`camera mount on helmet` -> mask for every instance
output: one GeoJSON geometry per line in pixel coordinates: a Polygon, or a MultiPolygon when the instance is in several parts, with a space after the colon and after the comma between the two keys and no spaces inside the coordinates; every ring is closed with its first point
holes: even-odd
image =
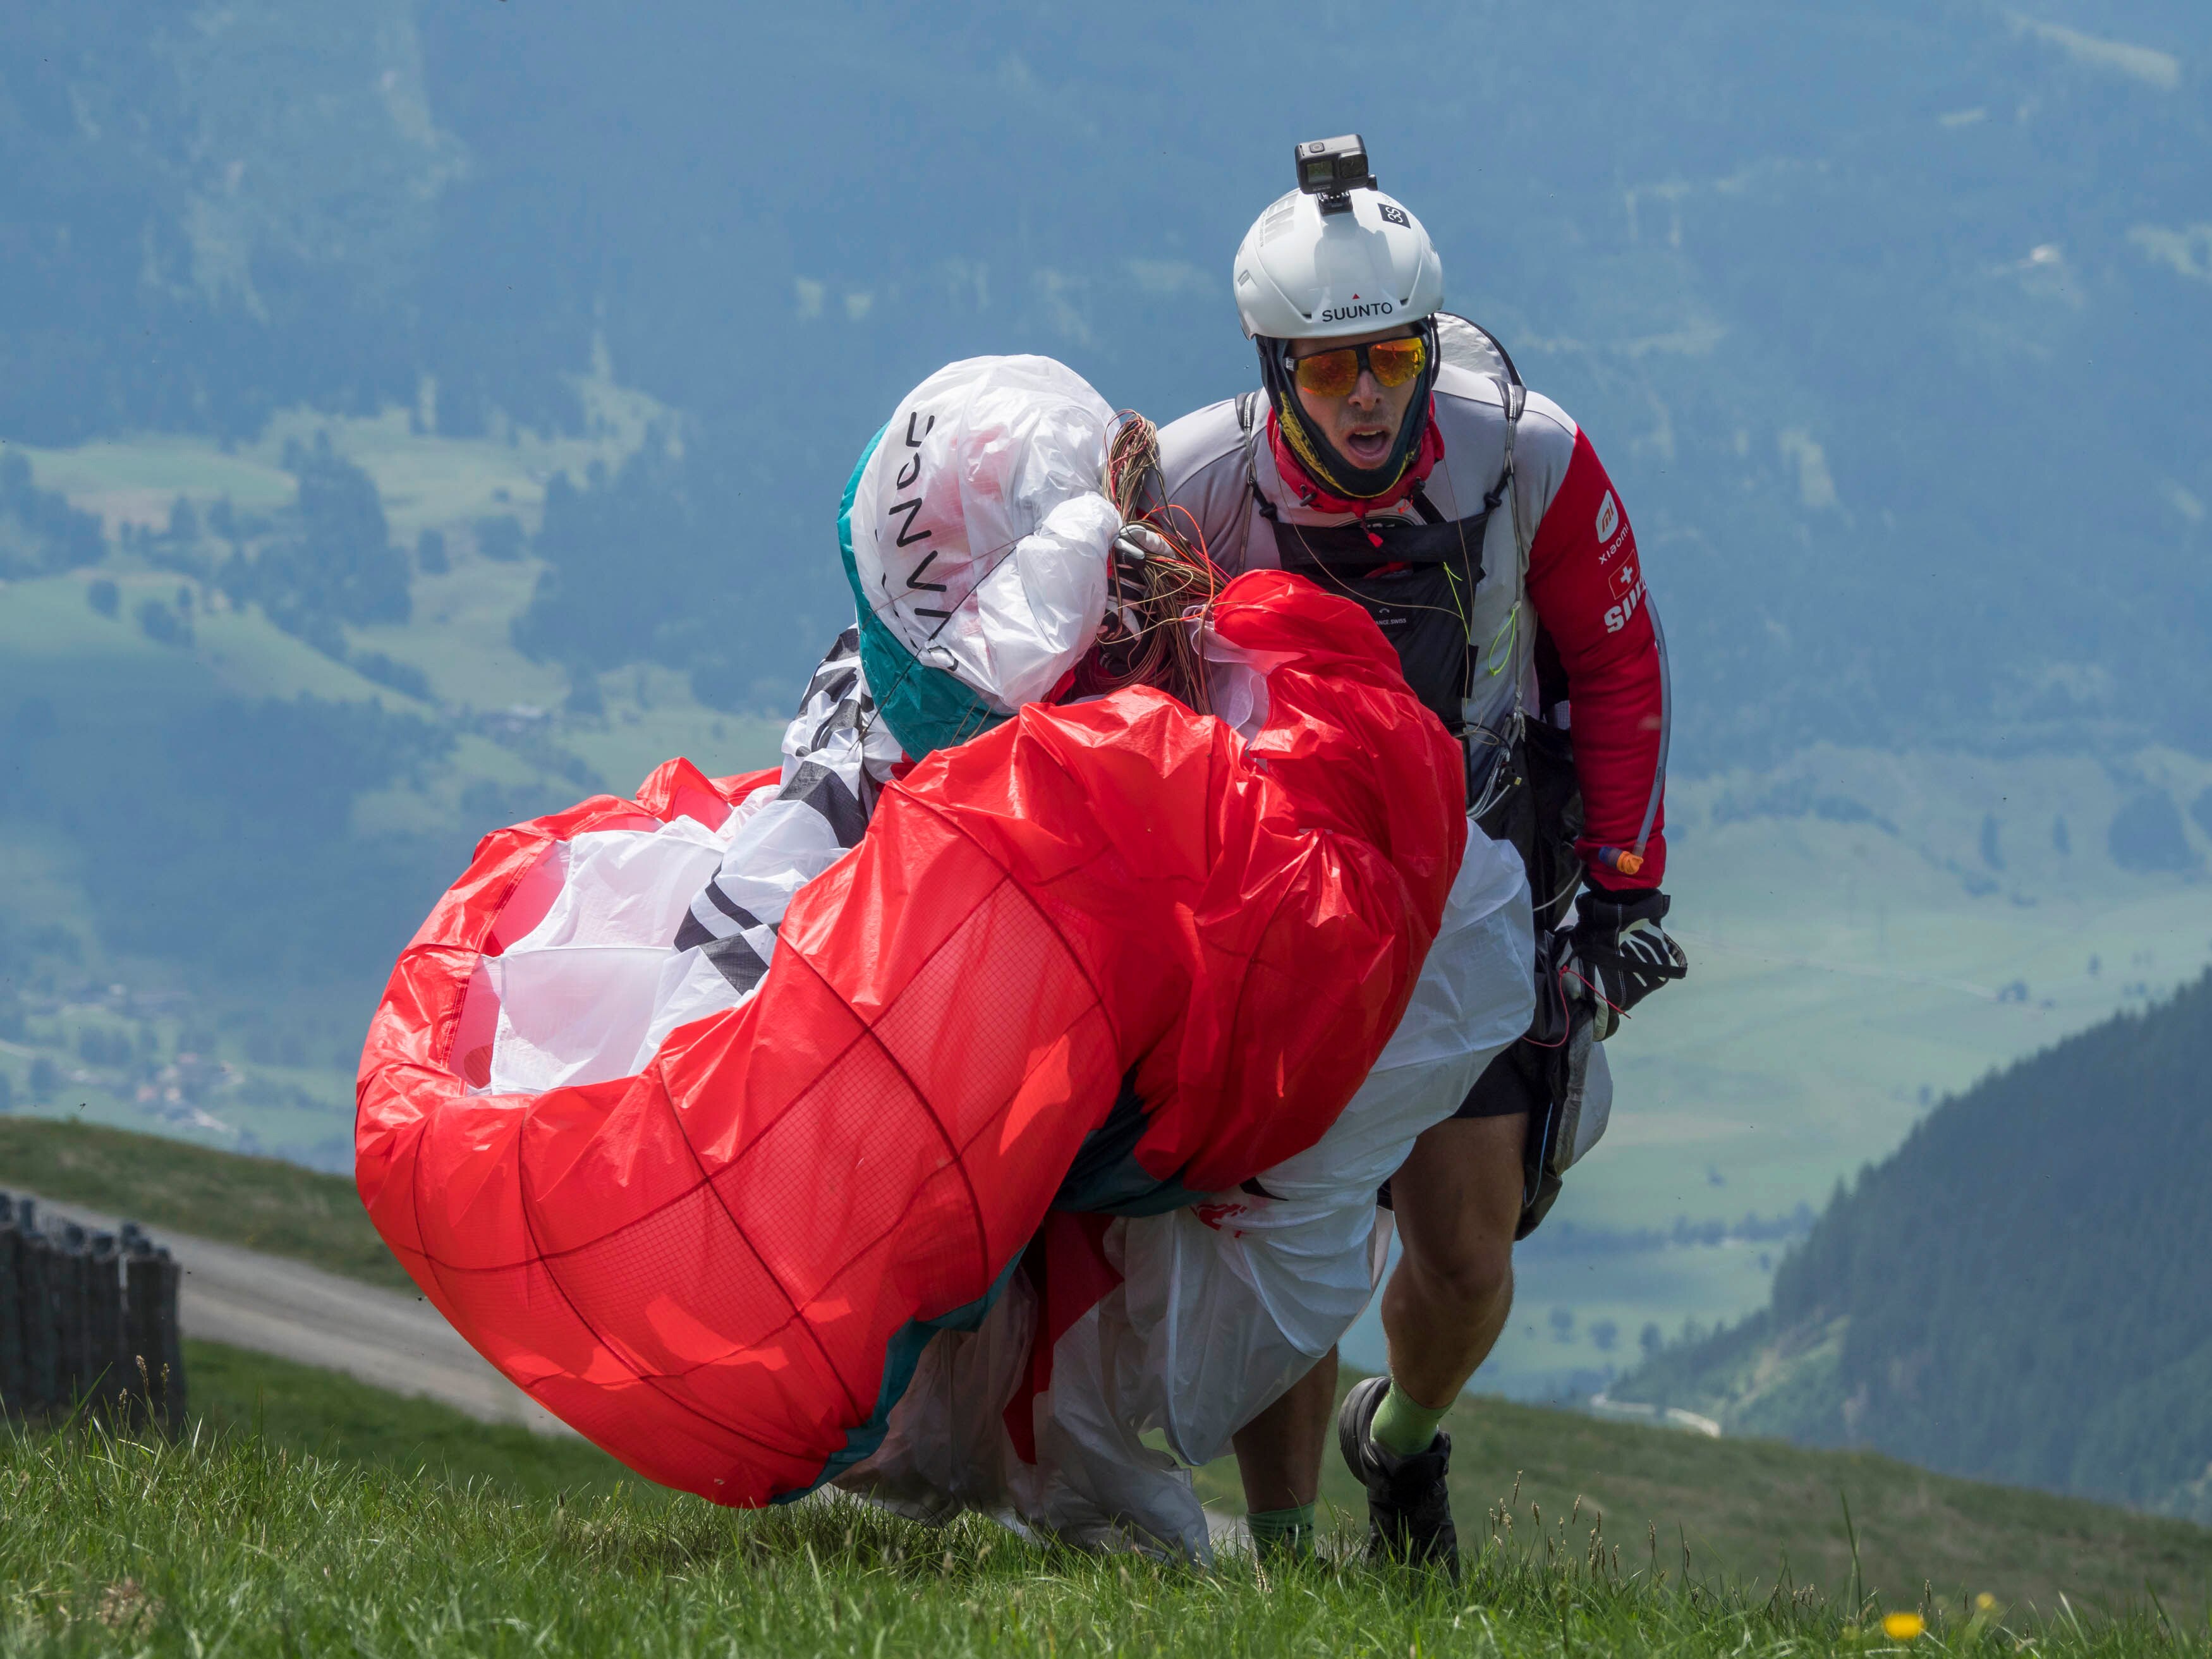
{"type": "Polygon", "coordinates": [[[1355,134],[1303,143],[1294,148],[1300,191],[1319,198],[1320,209],[1324,216],[1352,211],[1350,191],[1356,188],[1379,189],[1371,170],[1363,138],[1355,134]]]}

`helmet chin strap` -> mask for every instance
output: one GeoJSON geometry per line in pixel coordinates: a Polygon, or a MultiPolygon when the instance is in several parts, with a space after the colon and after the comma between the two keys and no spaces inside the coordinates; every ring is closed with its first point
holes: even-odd
{"type": "Polygon", "coordinates": [[[1399,482],[1419,450],[1428,420],[1429,398],[1439,365],[1434,319],[1424,319],[1420,325],[1428,360],[1388,457],[1381,466],[1364,469],[1355,465],[1310,422],[1297,398],[1288,358],[1289,341],[1264,337],[1256,340],[1265,388],[1285,440],[1316,481],[1334,494],[1355,501],[1382,495],[1399,482]]]}

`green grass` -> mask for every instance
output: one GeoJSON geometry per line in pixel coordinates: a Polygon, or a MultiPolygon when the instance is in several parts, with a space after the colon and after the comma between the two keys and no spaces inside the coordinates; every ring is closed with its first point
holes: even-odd
{"type": "MultiPolygon", "coordinates": [[[[1547,1536],[1555,1554],[1571,1540],[1586,1553],[1597,1524],[1620,1550],[1620,1569],[1680,1575],[1686,1547],[1692,1577],[1732,1585],[1754,1599],[1771,1594],[1786,1556],[1791,1583],[1835,1604],[1849,1601],[1854,1565],[1842,1505],[1850,1504],[1863,1587],[1891,1606],[1917,1606],[1926,1584],[1954,1602],[1985,1592],[2012,1606],[2118,1612],[2141,1600],[2147,1583],[2176,1617],[2202,1616],[2212,1580],[2212,1531],[2075,1501],[1938,1477],[1880,1457],[1806,1452],[1772,1442],[1719,1442],[1487,1400],[1466,1402],[1454,1415],[1456,1508],[1464,1536],[1526,1549],[1547,1536]]],[[[585,1443],[483,1425],[434,1402],[402,1398],[338,1376],[212,1344],[191,1342],[186,1352],[194,1416],[207,1431],[258,1434],[270,1450],[480,1485],[520,1498],[663,1495],[585,1443]]],[[[1362,1525],[1363,1498],[1333,1455],[1324,1467],[1329,1524],[1344,1537],[1362,1525]]],[[[1216,1508],[1236,1510],[1234,1465],[1226,1460],[1201,1474],[1200,1485],[1216,1508]]]]}
{"type": "MultiPolygon", "coordinates": [[[[1463,1537],[1506,1546],[1589,1548],[1590,1528],[1601,1524],[1628,1570],[1680,1574],[1686,1550],[1692,1576],[1764,1597],[1782,1580],[1837,1603],[1849,1601],[1854,1566],[1842,1505],[1850,1503],[1862,1586],[1891,1606],[1917,1606],[1926,1585],[1954,1602],[1985,1592],[2009,1606],[2118,1613],[2141,1600],[2147,1584],[2175,1616],[2201,1618],[2212,1597],[2212,1531],[2074,1500],[1940,1477],[1881,1457],[1802,1451],[1772,1441],[1720,1442],[1492,1401],[1469,1401],[1455,1413],[1455,1501],[1463,1537]]],[[[257,1433],[273,1451],[484,1485],[521,1498],[657,1492],[586,1443],[480,1424],[435,1402],[399,1397],[342,1376],[213,1344],[192,1342],[185,1349],[193,1414],[208,1431],[257,1433]]],[[[1364,1499],[1333,1453],[1324,1466],[1325,1516],[1336,1534],[1348,1538],[1364,1524],[1364,1499]]],[[[1200,1486],[1215,1508],[1239,1510],[1233,1463],[1226,1459],[1200,1474],[1200,1486]]]]}
{"type": "Polygon", "coordinates": [[[163,1138],[62,1121],[0,1117],[0,1188],[27,1190],[138,1220],[158,1235],[164,1228],[292,1258],[363,1281],[403,1291],[412,1284],[374,1231],[351,1181],[268,1158],[247,1158],[163,1138]]]}
{"type": "Polygon", "coordinates": [[[424,1471],[453,1483],[479,1483],[519,1498],[544,1498],[656,1490],[588,1443],[576,1438],[535,1434],[514,1425],[485,1425],[434,1401],[401,1396],[334,1373],[215,1343],[189,1340],[184,1345],[191,1413],[203,1433],[256,1436],[273,1452],[408,1473],[424,1471]]]}
{"type": "MultiPolygon", "coordinates": [[[[1946,1595],[1990,1592],[2008,1604],[2119,1609],[2150,1585],[2170,1608],[2200,1613],[2212,1601],[2212,1530],[2090,1503],[1942,1477],[1875,1455],[1805,1450],[1775,1442],[1698,1437],[1486,1399],[1468,1399],[1453,1413],[1455,1508],[1470,1539],[1488,1529],[1485,1517],[1503,1503],[1514,1517],[1499,1533],[1522,1538],[1571,1516],[1579,1536],[1599,1512],[1622,1554],[1678,1572],[1686,1546],[1694,1571],[1761,1592],[1783,1576],[1837,1599],[1848,1594],[1853,1565],[1842,1505],[1856,1518],[1862,1582],[1887,1596],[1917,1601],[1925,1583],[1946,1595]]],[[[283,1255],[402,1290],[409,1282],[374,1236],[348,1182],[282,1164],[64,1122],[0,1118],[0,1185],[25,1188],[182,1231],[283,1255]]],[[[406,1469],[426,1464],[529,1494],[629,1479],[588,1447],[481,1425],[429,1402],[399,1400],[347,1379],[197,1344],[189,1365],[196,1406],[215,1426],[260,1425],[278,1448],[406,1469]]],[[[1325,1461],[1324,1495],[1348,1526],[1363,1512],[1360,1498],[1332,1453],[1325,1461]]],[[[1233,1466],[1225,1460],[1200,1473],[1201,1492],[1220,1508],[1241,1508],[1233,1466]]]]}
{"type": "MultiPolygon", "coordinates": [[[[1576,1544],[1562,1551],[1522,1537],[1485,1548],[1460,1586],[1328,1565],[1264,1577],[1239,1559],[1211,1571],[1039,1548],[976,1520],[933,1531],[842,1502],[738,1516],[692,1500],[623,1492],[568,1501],[518,1498],[504,1488],[300,1455],[262,1437],[204,1433],[175,1447],[78,1435],[0,1438],[0,1482],[10,1520],[0,1531],[0,1650],[12,1654],[821,1654],[1251,1656],[1471,1654],[1491,1659],[1566,1659],[1595,1653],[1747,1659],[1899,1650],[1894,1643],[1858,1634],[1867,1613],[1805,1594],[1759,1598],[1645,1565],[1576,1544]]],[[[1978,1617],[1931,1603],[1928,1652],[2118,1656],[2203,1647],[2201,1632],[2176,1635],[2148,1605],[2116,1620],[1993,1610],[1978,1617]]]]}
{"type": "MultiPolygon", "coordinates": [[[[2212,1529],[2076,1499],[1946,1477],[1875,1455],[1809,1450],[1769,1439],[1718,1439],[1489,1399],[1465,1398],[1452,1413],[1454,1507],[1463,1537],[1551,1532],[1571,1516],[1566,1537],[1581,1540],[1599,1514],[1627,1565],[1679,1568],[1686,1550],[1692,1569],[1764,1595],[1779,1581],[1817,1587],[1832,1601],[1847,1598],[1855,1566],[1843,1506],[1849,1502],[1863,1583],[1894,1606],[1917,1603],[1926,1584],[1946,1598],[1987,1592],[2007,1604],[2057,1609],[2062,1594],[2075,1606],[2118,1611],[2151,1587],[2171,1610],[2185,1609],[2201,1623],[2212,1602],[2212,1529]]],[[[1323,1498],[1349,1514],[1361,1513],[1361,1497],[1332,1448],[1324,1461],[1323,1498]]]]}
{"type": "MultiPolygon", "coordinates": [[[[1601,1524],[1628,1570],[1680,1574],[1686,1550],[1692,1577],[1729,1583],[1756,1599],[1784,1582],[1838,1603],[1850,1598],[1854,1565],[1842,1506],[1848,1501],[1858,1545],[1860,1584],[1891,1606],[1917,1606],[1926,1585],[1954,1601],[1986,1592],[2009,1606],[2121,1612],[2151,1589],[2175,1616],[2201,1618],[2212,1599],[2212,1530],[2069,1499],[1940,1477],[1881,1457],[1803,1451],[1773,1441],[1719,1441],[1493,1401],[1468,1401],[1454,1413],[1455,1509],[1464,1538],[1517,1547],[1589,1547],[1590,1529],[1601,1524]]],[[[186,1345],[193,1413],[210,1431],[257,1432],[273,1450],[483,1484],[520,1498],[655,1492],[587,1443],[483,1425],[431,1401],[401,1398],[341,1376],[212,1344],[186,1345]]],[[[1334,1529],[1348,1537],[1364,1525],[1364,1498],[1332,1452],[1324,1464],[1325,1511],[1334,1529]]],[[[1200,1474],[1200,1489],[1216,1509],[1239,1510],[1233,1462],[1225,1459],[1200,1474]]]]}

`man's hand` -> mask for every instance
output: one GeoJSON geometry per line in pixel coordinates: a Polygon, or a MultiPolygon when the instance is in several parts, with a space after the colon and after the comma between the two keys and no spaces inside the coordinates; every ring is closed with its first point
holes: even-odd
{"type": "Polygon", "coordinates": [[[1578,899],[1577,924],[1571,933],[1571,956],[1566,966],[1569,984],[1591,999],[1594,1037],[1601,1042],[1610,1036],[1630,1009],[1667,982],[1685,977],[1688,966],[1686,952],[1662,928],[1670,902],[1661,891],[1616,896],[1589,888],[1578,899]]]}

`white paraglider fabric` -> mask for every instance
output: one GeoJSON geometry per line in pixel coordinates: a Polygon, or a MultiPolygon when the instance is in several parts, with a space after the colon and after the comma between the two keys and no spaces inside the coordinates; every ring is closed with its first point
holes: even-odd
{"type": "Polygon", "coordinates": [[[903,399],[859,476],[848,518],[855,583],[868,609],[915,661],[951,673],[1001,714],[1049,696],[1094,641],[1106,605],[1109,545],[1122,526],[1117,512],[1100,492],[1107,436],[1115,412],[1079,374],[1041,356],[966,359],[938,370],[903,399]]]}
{"type": "MultiPolygon", "coordinates": [[[[1451,1114],[1486,1063],[1527,1027],[1534,993],[1529,898],[1518,857],[1471,828],[1467,852],[1405,1017],[1364,1085],[1316,1146],[1263,1173],[1256,1187],[1166,1213],[1110,1222],[1103,1247],[1121,1282],[1057,1338],[1048,1384],[1033,1399],[1034,1462],[1015,1450],[1004,1414],[1024,1380],[1039,1304],[1019,1274],[977,1330],[935,1337],[878,1451],[840,1483],[909,1514],[941,1518],[964,1506],[1073,1540],[1207,1555],[1206,1526],[1184,1467],[1206,1462],[1346,1331],[1370,1297],[1383,1255],[1374,1194],[1421,1131],[1451,1114]],[[1173,1456],[1143,1443],[1157,1429],[1173,1456]]],[[[677,1027],[742,1002],[763,979],[792,898],[858,844],[901,753],[867,683],[858,625],[837,640],[784,736],[781,774],[712,826],[688,816],[583,833],[547,855],[566,860],[550,908],[480,970],[498,1012],[483,1093],[532,1093],[635,1074],[677,1027]]],[[[1110,410],[1079,376],[1044,358],[993,358],[950,365],[908,396],[856,477],[849,522],[856,586],[902,647],[1004,712],[1048,696],[1091,643],[1106,602],[1110,544],[1121,523],[1097,486],[1110,410]]],[[[1267,662],[1206,632],[1209,696],[1226,725],[1249,738],[1267,720],[1267,662]]]]}
{"type": "MultiPolygon", "coordinates": [[[[715,830],[692,821],[583,835],[554,855],[568,860],[558,898],[538,927],[487,963],[486,980],[500,1011],[483,1093],[525,1093],[631,1075],[675,1028],[739,1003],[765,975],[781,918],[795,893],[860,841],[879,790],[903,755],[865,681],[858,625],[840,637],[814,675],[783,740],[780,784],[756,793],[715,830]]],[[[1112,410],[1079,375],[1048,357],[1011,356],[967,359],[939,370],[906,396],[860,471],[848,520],[856,582],[874,616],[915,660],[945,671],[1002,714],[1049,695],[1093,643],[1105,606],[1110,548],[1121,520],[1099,490],[1112,410]]]]}
{"type": "Polygon", "coordinates": [[[483,1093],[532,1093],[635,1074],[677,1027],[738,1004],[757,986],[773,954],[776,927],[795,893],[859,842],[879,790],[902,755],[874,714],[859,666],[857,630],[847,629],[817,671],[783,740],[781,779],[748,795],[717,829],[681,815],[665,825],[587,832],[555,849],[567,861],[558,896],[539,923],[483,967],[500,1012],[483,1093]]]}
{"type": "MultiPolygon", "coordinates": [[[[1421,1131],[1451,1114],[1486,1063],[1528,1025],[1533,974],[1528,893],[1517,856],[1474,830],[1405,1016],[1364,1086],[1316,1146],[1264,1172],[1256,1186],[1162,1215],[1114,1220],[1104,1244],[1122,1282],[1054,1344],[1051,1383],[1034,1401],[1036,1462],[1016,1454],[1003,1417],[1029,1360],[1036,1299],[1019,1276],[978,1331],[934,1339],[878,1452],[840,1483],[908,1515],[940,1519],[970,1506],[1014,1525],[1099,1546],[1131,1542],[1204,1558],[1206,1528],[1186,1468],[1222,1454],[1230,1437],[1348,1330],[1371,1296],[1387,1242],[1373,1198],[1421,1131]],[[1144,1443],[1152,1430],[1164,1432],[1172,1457],[1144,1443]]],[[[781,781],[752,792],[717,830],[682,817],[654,830],[594,831],[569,843],[561,894],[539,925],[487,965],[501,1008],[486,1092],[519,1092],[624,1075],[641,1065],[674,1026],[741,1001],[759,975],[739,986],[732,959],[773,953],[773,927],[793,893],[842,855],[897,756],[862,720],[871,704],[848,631],[824,662],[786,738],[781,781]],[[771,925],[749,930],[726,914],[741,892],[771,925]]],[[[1217,691],[1250,722],[1264,668],[1207,641],[1217,691]]]]}
{"type": "Polygon", "coordinates": [[[1037,1314],[1035,1298],[1020,1282],[975,1333],[945,1333],[933,1341],[878,1453],[839,1483],[916,1518],[941,1519],[969,1507],[1090,1547],[1134,1546],[1208,1559],[1207,1526],[1188,1470],[1224,1453],[1231,1433],[1270,1403],[1347,1332],[1373,1295],[1388,1247],[1375,1196],[1421,1132],[1452,1115],[1487,1063],[1526,1030],[1533,1008],[1534,957],[1528,890],[1518,855],[1471,827],[1468,851],[1405,1017],[1365,1083],[1319,1143],[1259,1176],[1263,1196],[1240,1190],[1159,1216],[1115,1219],[1107,1230],[1104,1249],[1122,1281],[1054,1344],[1050,1384],[1034,1401],[1036,1462],[1015,1452],[1002,1413],[1018,1388],[1037,1314]],[[1152,1431],[1164,1434],[1172,1456],[1145,1443],[1152,1431]]]}

